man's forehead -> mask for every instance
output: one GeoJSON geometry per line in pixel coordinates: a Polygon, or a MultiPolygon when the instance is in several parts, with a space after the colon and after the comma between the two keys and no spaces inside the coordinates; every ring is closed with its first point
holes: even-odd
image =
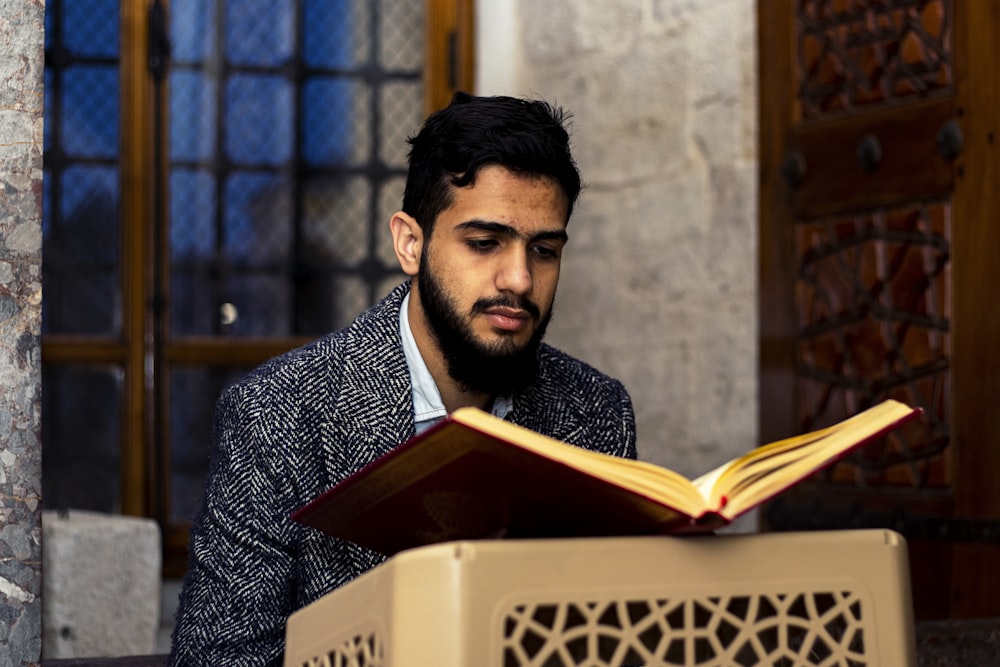
{"type": "Polygon", "coordinates": [[[509,225],[526,231],[525,226],[564,229],[566,225],[569,204],[568,199],[558,181],[551,176],[517,173],[493,164],[482,169],[472,184],[452,189],[449,205],[442,210],[439,219],[446,218],[455,226],[474,220],[509,225]]]}

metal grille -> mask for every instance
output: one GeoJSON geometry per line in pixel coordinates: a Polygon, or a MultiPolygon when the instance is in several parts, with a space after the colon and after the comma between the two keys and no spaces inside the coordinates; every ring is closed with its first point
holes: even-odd
{"type": "MultiPolygon", "coordinates": [[[[45,98],[43,207],[43,334],[119,337],[121,332],[122,308],[120,261],[121,235],[119,148],[119,50],[120,32],[118,0],[97,0],[85,3],[50,0],[45,5],[45,98]]],[[[42,398],[44,476],[42,496],[45,508],[114,512],[120,510],[121,419],[123,369],[116,365],[43,367],[42,398]]]]}
{"type": "MultiPolygon", "coordinates": [[[[169,5],[172,53],[169,80],[169,312],[171,336],[208,335],[277,337],[319,335],[343,326],[402,279],[389,239],[387,220],[401,204],[406,162],[406,137],[416,131],[423,115],[423,0],[280,0],[218,3],[176,0],[169,5]]],[[[170,372],[170,519],[187,519],[196,512],[207,467],[204,444],[211,429],[211,406],[222,389],[247,369],[172,368],[170,372]]]]}
{"type": "Polygon", "coordinates": [[[799,91],[803,118],[813,119],[845,111],[884,105],[900,98],[912,98],[948,90],[952,84],[952,68],[950,52],[951,18],[951,0],[802,0],[798,12],[799,91]]]}
{"type": "Polygon", "coordinates": [[[51,0],[46,4],[43,245],[44,267],[43,333],[117,336],[122,322],[119,257],[121,228],[119,170],[119,75],[118,70],[119,26],[117,0],[97,0],[84,4],[51,0]]]}
{"type": "Polygon", "coordinates": [[[171,2],[170,139],[170,319],[172,335],[316,335],[341,327],[403,277],[392,255],[384,251],[388,199],[400,206],[406,153],[405,137],[416,130],[422,118],[423,3],[419,0],[283,0],[211,3],[189,0],[171,2]]]}

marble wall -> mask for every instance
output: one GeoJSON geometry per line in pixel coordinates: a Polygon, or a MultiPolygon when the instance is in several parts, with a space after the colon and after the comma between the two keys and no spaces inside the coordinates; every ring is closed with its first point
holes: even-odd
{"type": "Polygon", "coordinates": [[[40,518],[41,468],[40,413],[41,245],[44,10],[43,0],[6,0],[0,4],[0,120],[0,667],[39,664],[41,648],[41,541],[40,518]]]}
{"type": "Polygon", "coordinates": [[[756,184],[757,165],[755,4],[753,0],[493,0],[479,3],[477,85],[480,93],[538,96],[563,105],[574,113],[574,146],[586,187],[572,223],[549,341],[621,379],[632,394],[637,413],[640,456],[692,476],[757,445],[756,184]]]}

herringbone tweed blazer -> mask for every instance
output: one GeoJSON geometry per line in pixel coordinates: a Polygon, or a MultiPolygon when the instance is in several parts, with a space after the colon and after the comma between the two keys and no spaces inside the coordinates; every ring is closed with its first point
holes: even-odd
{"type": "MultiPolygon", "coordinates": [[[[176,619],[170,665],[281,665],[285,623],[289,614],[381,563],[381,555],[292,522],[290,513],[414,434],[410,378],[399,333],[399,309],[409,286],[406,282],[343,329],[267,363],[224,392],[218,403],[211,466],[203,508],[191,532],[190,563],[176,619]]],[[[509,420],[573,444],[621,456],[635,457],[635,430],[632,404],[621,383],[544,344],[537,383],[515,398],[509,420]]]]}

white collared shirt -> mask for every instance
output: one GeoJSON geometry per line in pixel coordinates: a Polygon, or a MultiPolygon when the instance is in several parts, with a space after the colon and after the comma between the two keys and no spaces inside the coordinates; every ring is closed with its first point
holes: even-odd
{"type": "MultiPolygon", "coordinates": [[[[408,319],[408,308],[410,292],[403,299],[400,311],[400,330],[404,354],[411,377],[413,410],[416,433],[420,433],[447,416],[447,411],[435,382],[416,344],[408,319]]],[[[495,398],[491,411],[494,416],[505,418],[512,409],[512,399],[508,396],[495,398]]]]}

